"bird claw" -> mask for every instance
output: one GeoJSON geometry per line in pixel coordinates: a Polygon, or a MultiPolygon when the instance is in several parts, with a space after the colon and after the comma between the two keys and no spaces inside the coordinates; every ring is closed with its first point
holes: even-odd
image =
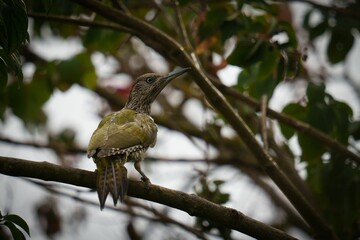
{"type": "Polygon", "coordinates": [[[147,177],[142,176],[141,178],[141,182],[142,180],[145,184],[149,185],[147,184],[151,184],[150,179],[147,177]]]}

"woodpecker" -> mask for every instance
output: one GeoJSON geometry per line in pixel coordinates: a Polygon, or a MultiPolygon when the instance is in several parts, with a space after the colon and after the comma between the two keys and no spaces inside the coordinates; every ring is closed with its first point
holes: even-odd
{"type": "Polygon", "coordinates": [[[149,73],[142,75],[136,79],[132,87],[127,101],[124,107],[120,111],[109,114],[102,119],[97,128],[92,135],[88,147],[87,154],[90,159],[92,157],[96,165],[96,187],[100,204],[100,210],[104,208],[106,199],[109,193],[111,194],[115,207],[119,198],[122,203],[126,194],[128,185],[127,170],[124,165],[127,162],[132,161],[136,170],[140,173],[142,182],[150,183],[149,179],[141,169],[140,162],[144,159],[144,154],[149,147],[154,147],[157,136],[157,126],[150,115],[151,109],[151,105],[162,90],[171,80],[187,72],[191,68],[183,68],[165,75],[161,75],[153,73],[149,73]]]}

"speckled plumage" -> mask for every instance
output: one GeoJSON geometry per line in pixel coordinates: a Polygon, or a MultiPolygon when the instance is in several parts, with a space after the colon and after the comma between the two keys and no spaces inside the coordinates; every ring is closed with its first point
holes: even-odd
{"type": "Polygon", "coordinates": [[[88,158],[92,157],[97,167],[97,190],[100,203],[100,208],[103,209],[105,204],[106,199],[109,193],[111,194],[115,205],[118,199],[123,200],[127,190],[127,171],[123,164],[129,161],[133,161],[135,168],[142,176],[142,180],[149,183],[149,180],[141,170],[140,163],[143,159],[147,149],[154,146],[156,142],[157,131],[157,127],[153,119],[149,116],[152,103],[157,96],[170,80],[186,72],[189,69],[182,69],[182,70],[163,76],[152,73],[140,76],[135,82],[130,92],[129,98],[124,108],[117,112],[108,115],[104,117],[91,137],[88,147],[88,158]]]}

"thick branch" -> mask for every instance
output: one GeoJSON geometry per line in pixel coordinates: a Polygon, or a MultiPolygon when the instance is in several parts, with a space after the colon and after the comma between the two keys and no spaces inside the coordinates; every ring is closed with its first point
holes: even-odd
{"type": "MultiPolygon", "coordinates": [[[[188,194],[154,185],[146,185],[145,183],[134,181],[129,181],[129,186],[128,195],[133,197],[140,198],[155,202],[184,211],[192,216],[201,217],[216,222],[220,225],[236,230],[258,239],[294,239],[294,238],[280,231],[248,217],[236,210],[218,205],[192,194],[188,194]]],[[[0,173],[11,176],[16,176],[27,177],[50,181],[60,182],[93,189],[95,188],[95,173],[88,171],[73,168],[69,168],[60,166],[46,162],[37,162],[14,158],[4,157],[0,156],[0,173]]]]}

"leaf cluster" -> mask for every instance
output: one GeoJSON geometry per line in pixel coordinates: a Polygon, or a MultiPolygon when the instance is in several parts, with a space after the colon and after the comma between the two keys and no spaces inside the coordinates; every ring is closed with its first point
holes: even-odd
{"type": "Polygon", "coordinates": [[[28,225],[25,220],[17,215],[13,214],[10,214],[2,215],[0,211],[0,227],[4,226],[8,228],[10,231],[14,240],[24,240],[26,239],[24,233],[20,230],[23,230],[29,237],[30,235],[30,230],[28,225]]]}

